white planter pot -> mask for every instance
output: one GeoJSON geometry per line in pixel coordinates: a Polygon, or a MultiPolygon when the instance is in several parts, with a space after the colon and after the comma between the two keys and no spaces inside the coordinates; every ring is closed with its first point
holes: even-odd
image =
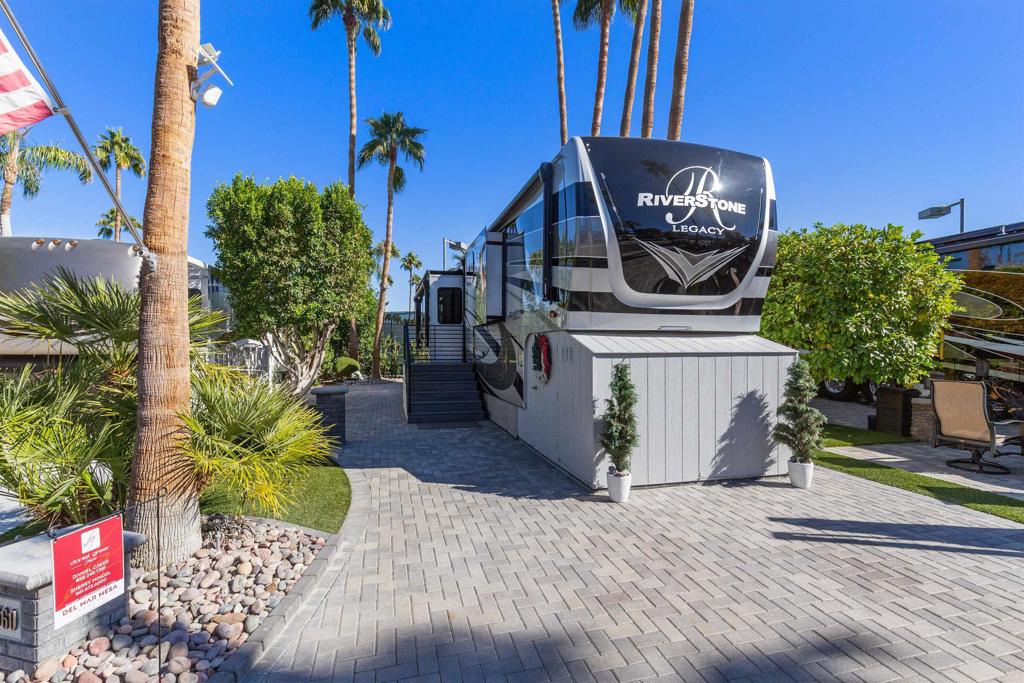
{"type": "Polygon", "coordinates": [[[628,499],[631,485],[631,473],[618,474],[608,471],[607,478],[609,496],[612,501],[618,503],[626,503],[628,499]]]}
{"type": "Polygon", "coordinates": [[[810,488],[813,480],[814,467],[814,463],[800,463],[788,461],[788,471],[792,486],[796,488],[805,489],[810,488]]]}

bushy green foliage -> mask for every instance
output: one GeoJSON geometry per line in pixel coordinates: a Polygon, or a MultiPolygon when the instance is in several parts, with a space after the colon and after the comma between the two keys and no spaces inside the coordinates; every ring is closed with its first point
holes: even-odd
{"type": "Polygon", "coordinates": [[[319,379],[320,383],[327,383],[345,381],[361,369],[359,362],[346,356],[338,355],[329,347],[326,352],[322,365],[319,379]]]}
{"type": "Polygon", "coordinates": [[[635,412],[637,401],[636,389],[631,379],[629,365],[625,360],[613,365],[613,374],[609,385],[611,397],[606,400],[606,407],[602,417],[604,427],[599,441],[608,454],[616,470],[620,472],[629,472],[632,452],[640,442],[635,412]]]}
{"type": "Polygon", "coordinates": [[[216,243],[218,276],[226,285],[240,335],[259,338],[271,335],[274,352],[287,374],[292,390],[301,395],[317,377],[323,351],[341,322],[361,313],[373,266],[371,233],[363,221],[361,207],[351,198],[346,187],[336,182],[319,191],[316,185],[293,177],[268,184],[257,183],[254,178],[237,175],[230,184],[218,184],[207,203],[210,225],[206,233],[216,243]]]}
{"type": "Polygon", "coordinates": [[[826,419],[822,413],[809,404],[817,392],[817,384],[811,376],[808,363],[799,357],[790,368],[784,390],[784,400],[778,411],[780,420],[773,428],[772,436],[775,441],[790,448],[792,454],[791,461],[799,463],[810,463],[815,450],[821,448],[822,440],[822,432],[826,419]]]}
{"type": "Polygon", "coordinates": [[[905,236],[902,226],[889,225],[883,228],[839,224],[829,227],[816,223],[814,230],[780,234],[776,264],[764,306],[761,331],[764,336],[792,347],[809,351],[805,356],[814,379],[851,378],[855,381],[893,381],[905,385],[920,380],[934,365],[942,333],[956,307],[954,296],[961,284],[957,275],[947,270],[931,245],[915,243],[922,236],[918,231],[905,236]]]}
{"type": "MultiPolygon", "coordinates": [[[[79,353],[50,368],[26,368],[19,376],[0,375],[0,491],[27,507],[42,528],[82,522],[121,508],[126,504],[130,479],[138,402],[136,381],[139,293],[102,279],[84,280],[62,272],[30,291],[0,294],[0,333],[73,345],[79,353]]],[[[202,309],[196,297],[189,302],[192,351],[193,412],[187,417],[203,427],[206,438],[234,444],[234,450],[222,449],[220,456],[235,459],[248,447],[248,462],[259,472],[282,471],[276,460],[293,465],[298,461],[295,443],[307,447],[310,464],[319,461],[327,445],[314,413],[228,368],[207,363],[204,357],[213,344],[211,336],[224,321],[223,315],[202,309]],[[237,421],[229,423],[217,409],[226,405],[236,412],[237,421]]],[[[291,495],[287,477],[278,485],[282,503],[269,503],[273,491],[258,473],[252,475],[253,489],[241,492],[270,510],[280,506],[291,495]]],[[[214,470],[215,450],[195,451],[196,471],[184,474],[202,479],[214,470]]],[[[233,463],[224,462],[221,467],[227,472],[233,463]]]]}
{"type": "Polygon", "coordinates": [[[294,499],[296,482],[301,480],[312,465],[325,464],[332,444],[317,413],[281,390],[270,387],[266,382],[231,373],[206,373],[192,379],[193,398],[190,414],[182,416],[190,433],[185,449],[193,460],[202,488],[214,482],[238,493],[244,503],[273,515],[280,514],[294,499]]]}

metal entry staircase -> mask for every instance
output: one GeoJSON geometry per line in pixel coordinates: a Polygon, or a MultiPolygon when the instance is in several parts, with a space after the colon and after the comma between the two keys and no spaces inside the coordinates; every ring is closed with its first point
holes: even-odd
{"type": "Polygon", "coordinates": [[[478,421],[485,418],[484,406],[472,364],[466,361],[461,326],[455,330],[448,326],[421,326],[405,325],[404,332],[405,364],[404,368],[406,411],[408,423],[462,422],[478,421]]]}

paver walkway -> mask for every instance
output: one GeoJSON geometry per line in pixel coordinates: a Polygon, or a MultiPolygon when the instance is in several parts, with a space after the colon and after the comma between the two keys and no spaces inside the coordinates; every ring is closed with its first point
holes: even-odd
{"type": "Polygon", "coordinates": [[[342,456],[345,466],[368,480],[371,498],[365,533],[345,565],[339,557],[331,567],[324,601],[304,606],[296,629],[273,646],[249,676],[250,682],[369,681],[746,681],[1024,680],[1024,526],[827,470],[817,471],[814,490],[796,491],[782,481],[636,489],[627,507],[607,503],[603,494],[591,495],[493,425],[464,429],[423,429],[403,423],[399,385],[355,385],[348,397],[350,442],[342,456]]]}

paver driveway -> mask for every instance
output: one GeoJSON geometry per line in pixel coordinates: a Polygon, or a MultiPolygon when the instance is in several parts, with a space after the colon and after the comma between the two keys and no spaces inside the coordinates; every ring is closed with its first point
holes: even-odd
{"type": "Polygon", "coordinates": [[[334,561],[323,596],[303,608],[299,628],[278,641],[251,673],[248,681],[486,681],[787,680],[1024,680],[1024,527],[973,511],[821,469],[812,491],[797,491],[781,481],[637,489],[627,506],[610,505],[601,494],[591,495],[491,424],[465,429],[420,429],[402,421],[400,385],[356,385],[348,396],[350,442],[342,457],[345,466],[368,481],[371,498],[365,533],[346,563],[334,561]]]}

